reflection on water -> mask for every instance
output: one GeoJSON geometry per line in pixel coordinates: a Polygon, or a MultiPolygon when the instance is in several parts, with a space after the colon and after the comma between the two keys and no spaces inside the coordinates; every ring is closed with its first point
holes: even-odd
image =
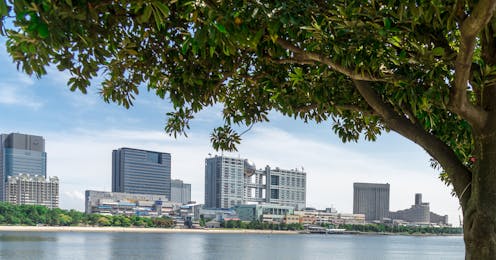
{"type": "Polygon", "coordinates": [[[426,259],[464,259],[464,254],[463,238],[459,237],[432,237],[345,235],[284,235],[262,234],[223,234],[153,233],[95,233],[73,232],[0,232],[0,259],[7,259],[168,259],[254,259],[258,260],[267,259],[405,259],[419,260],[426,259]]]}
{"type": "Polygon", "coordinates": [[[37,234],[39,233],[35,233],[31,235],[27,236],[25,234],[21,233],[0,233],[0,241],[3,243],[14,242],[25,241],[23,242],[34,241],[55,241],[57,237],[53,237],[41,236],[37,234]]]}

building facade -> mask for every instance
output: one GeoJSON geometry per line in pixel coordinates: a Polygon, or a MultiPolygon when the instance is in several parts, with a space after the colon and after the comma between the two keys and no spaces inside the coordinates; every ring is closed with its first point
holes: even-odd
{"type": "Polygon", "coordinates": [[[211,158],[207,158],[205,164],[205,207],[210,208],[230,208],[236,205],[244,204],[244,185],[245,163],[244,159],[224,157],[225,156],[216,156],[211,158]]]}
{"type": "Polygon", "coordinates": [[[364,183],[353,183],[354,190],[353,203],[353,214],[365,214],[365,221],[381,221],[389,216],[389,212],[390,184],[364,183]]]}
{"type": "Polygon", "coordinates": [[[169,201],[171,195],[171,155],[168,153],[150,151],[128,148],[121,148],[112,152],[112,192],[118,192],[144,194],[165,195],[169,201]]]}
{"type": "Polygon", "coordinates": [[[15,133],[11,133],[9,134],[0,134],[0,178],[1,182],[0,189],[0,201],[5,200],[5,184],[9,176],[14,176],[22,174],[37,176],[41,176],[46,179],[46,161],[47,155],[45,151],[45,142],[43,137],[39,136],[15,133]]]}
{"type": "Polygon", "coordinates": [[[59,181],[57,177],[51,177],[47,180],[42,176],[37,175],[19,174],[20,175],[8,176],[5,188],[5,201],[13,204],[22,205],[42,205],[51,208],[59,208],[59,181]]]}
{"type": "Polygon", "coordinates": [[[277,167],[274,169],[267,165],[264,170],[255,170],[251,177],[248,173],[245,178],[245,186],[246,202],[253,202],[275,204],[285,206],[290,206],[296,209],[304,209],[306,206],[306,173],[298,170],[285,170],[277,167]]]}
{"type": "Polygon", "coordinates": [[[191,184],[184,183],[182,180],[174,179],[176,180],[171,180],[171,198],[170,200],[174,202],[178,202],[184,204],[186,204],[191,201],[191,184]]]}
{"type": "Polygon", "coordinates": [[[434,224],[439,225],[448,225],[448,215],[442,216],[434,213],[430,211],[430,207],[429,203],[422,201],[422,194],[418,193],[415,196],[415,204],[408,209],[401,210],[394,212],[390,212],[390,218],[394,220],[401,220],[407,222],[411,224],[426,225],[434,224]]]}
{"type": "Polygon", "coordinates": [[[171,202],[168,201],[165,195],[140,194],[132,193],[111,192],[87,190],[85,193],[85,212],[88,214],[98,213],[96,214],[121,215],[155,216],[169,215],[169,213],[179,209],[180,204],[171,202]]]}
{"type": "Polygon", "coordinates": [[[247,203],[270,204],[275,204],[283,206],[290,206],[300,210],[306,207],[306,173],[298,170],[284,170],[277,167],[273,168],[266,166],[265,169],[256,169],[256,165],[246,159],[223,157],[225,156],[217,156],[206,159],[205,168],[205,206],[208,208],[230,208],[234,206],[247,203]]]}
{"type": "Polygon", "coordinates": [[[294,208],[290,206],[285,206],[273,204],[247,204],[243,205],[238,205],[234,208],[240,220],[245,221],[257,221],[273,223],[282,223],[286,215],[294,215],[294,208]]]}
{"type": "Polygon", "coordinates": [[[418,193],[415,196],[415,204],[411,206],[411,208],[394,212],[390,212],[389,218],[393,219],[397,219],[416,224],[430,224],[430,208],[429,203],[422,202],[422,195],[418,193]]]}

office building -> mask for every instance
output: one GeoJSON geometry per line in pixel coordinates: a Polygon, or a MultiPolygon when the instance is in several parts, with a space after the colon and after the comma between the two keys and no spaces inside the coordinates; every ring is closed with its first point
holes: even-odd
{"type": "Polygon", "coordinates": [[[111,192],[87,190],[85,193],[85,212],[88,214],[94,214],[127,215],[150,216],[159,216],[166,215],[180,208],[180,204],[171,202],[168,201],[165,195],[139,194],[131,193],[111,192]]]}
{"type": "Polygon", "coordinates": [[[390,216],[389,217],[393,220],[401,220],[413,224],[426,225],[433,224],[444,225],[448,225],[448,215],[443,216],[430,212],[430,205],[426,202],[422,202],[422,194],[418,193],[415,196],[415,204],[410,207],[410,208],[394,212],[390,212],[390,216]]]}
{"type": "Polygon", "coordinates": [[[128,148],[121,148],[112,152],[112,192],[163,195],[169,200],[171,196],[171,155],[168,153],[164,153],[128,148]]]}
{"type": "Polygon", "coordinates": [[[415,194],[415,204],[411,206],[411,208],[394,212],[390,212],[389,218],[393,219],[397,219],[416,224],[430,224],[430,208],[429,203],[422,202],[422,194],[415,194]]]}
{"type": "Polygon", "coordinates": [[[178,202],[184,204],[186,204],[191,201],[191,184],[189,184],[185,183],[181,180],[176,179],[171,181],[171,198],[170,200],[174,202],[178,202]]]}
{"type": "Polygon", "coordinates": [[[211,158],[206,158],[205,171],[205,207],[210,208],[230,208],[236,205],[244,204],[244,183],[245,163],[245,159],[222,157],[224,156],[216,156],[211,158]]]}
{"type": "Polygon", "coordinates": [[[306,202],[306,173],[298,170],[284,170],[277,167],[273,168],[266,166],[265,169],[256,169],[255,164],[246,159],[223,157],[225,156],[216,156],[206,159],[205,170],[205,206],[208,208],[230,208],[234,206],[247,203],[270,204],[293,207],[297,209],[301,209],[305,208],[306,202]]]}
{"type": "Polygon", "coordinates": [[[294,215],[294,208],[289,206],[285,206],[273,204],[248,204],[244,205],[238,205],[234,208],[240,220],[245,221],[258,221],[272,223],[282,223],[286,215],[294,215]]]}
{"type": "Polygon", "coordinates": [[[45,151],[45,142],[43,137],[39,136],[14,133],[8,134],[0,134],[0,200],[1,201],[5,201],[5,184],[9,176],[14,176],[22,174],[46,177],[46,159],[47,155],[45,151]]]}
{"type": "Polygon", "coordinates": [[[254,164],[247,163],[247,166],[252,167],[247,169],[245,177],[245,191],[246,197],[245,201],[249,202],[266,203],[293,207],[298,210],[304,209],[306,206],[306,173],[297,169],[291,170],[285,170],[278,167],[274,168],[267,166],[263,169],[251,171],[248,169],[253,169],[255,168],[254,164]]]}
{"type": "Polygon", "coordinates": [[[353,203],[353,214],[365,214],[365,221],[381,221],[389,216],[389,212],[390,184],[362,183],[353,183],[354,190],[353,203]]]}
{"type": "Polygon", "coordinates": [[[59,181],[57,177],[51,177],[47,181],[43,176],[22,174],[12,176],[8,176],[5,185],[5,201],[19,205],[42,205],[51,208],[59,208],[59,181]]]}

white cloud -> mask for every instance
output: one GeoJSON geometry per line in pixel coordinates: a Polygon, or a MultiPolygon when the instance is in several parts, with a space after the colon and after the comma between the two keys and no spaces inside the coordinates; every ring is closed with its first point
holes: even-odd
{"type": "Polygon", "coordinates": [[[68,197],[69,198],[77,200],[84,201],[85,197],[84,193],[79,190],[67,190],[63,192],[63,195],[68,197]]]}
{"type": "Polygon", "coordinates": [[[9,105],[13,105],[26,107],[37,110],[43,106],[43,103],[37,99],[33,93],[32,88],[28,81],[24,81],[25,77],[19,77],[20,81],[15,84],[7,82],[8,83],[0,83],[0,104],[9,105]]]}
{"type": "MultiPolygon", "coordinates": [[[[239,147],[239,153],[225,153],[225,155],[251,159],[260,169],[266,165],[283,168],[304,168],[307,173],[307,205],[322,208],[334,205],[340,212],[352,212],[353,182],[387,182],[391,184],[391,210],[409,208],[413,203],[414,193],[423,193],[424,200],[431,203],[431,211],[441,214],[449,214],[450,221],[455,224],[460,213],[456,199],[449,196],[449,189],[437,178],[437,174],[428,167],[424,169],[413,163],[428,157],[412,147],[404,147],[405,153],[412,152],[403,158],[421,157],[421,159],[395,162],[378,154],[363,153],[350,149],[345,145],[336,145],[291,134],[281,129],[259,127],[255,127],[245,139],[239,147]]],[[[98,131],[80,130],[65,134],[53,133],[45,135],[48,155],[48,165],[49,175],[59,176],[64,192],[61,201],[61,207],[83,209],[85,204],[80,195],[87,189],[104,190],[111,191],[111,150],[122,147],[131,147],[172,153],[172,178],[177,178],[192,184],[192,199],[203,203],[204,193],[204,161],[209,153],[216,154],[212,150],[207,133],[192,133],[189,138],[176,140],[159,131],[132,131],[121,129],[98,131]]],[[[378,149],[386,150],[379,141],[378,149]]]]}

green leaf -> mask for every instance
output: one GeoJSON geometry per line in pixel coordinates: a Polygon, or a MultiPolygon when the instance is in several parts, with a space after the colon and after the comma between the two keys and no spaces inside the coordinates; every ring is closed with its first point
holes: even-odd
{"type": "Polygon", "coordinates": [[[222,33],[227,34],[227,30],[226,29],[223,25],[216,23],[214,23],[215,29],[216,27],[218,31],[222,33]]]}
{"type": "Polygon", "coordinates": [[[152,13],[152,9],[151,5],[146,5],[148,6],[145,6],[143,13],[139,18],[139,20],[141,23],[145,23],[149,21],[150,18],[152,13]]]}
{"type": "Polygon", "coordinates": [[[37,28],[37,31],[40,37],[43,38],[47,38],[49,34],[48,26],[45,23],[41,22],[40,22],[37,28]]]}
{"type": "Polygon", "coordinates": [[[432,50],[432,54],[435,56],[443,56],[445,51],[444,52],[444,48],[440,47],[437,47],[432,50]]]}
{"type": "Polygon", "coordinates": [[[6,0],[0,0],[0,18],[2,18],[2,16],[7,16],[8,14],[8,7],[5,1],[6,0]]]}
{"type": "Polygon", "coordinates": [[[400,38],[398,36],[394,36],[390,38],[389,37],[389,42],[393,45],[397,47],[401,47],[401,42],[402,42],[400,38]]]}
{"type": "Polygon", "coordinates": [[[391,20],[389,18],[385,17],[383,20],[384,24],[384,26],[386,29],[390,29],[391,27],[391,20]]]}
{"type": "Polygon", "coordinates": [[[170,10],[168,6],[161,2],[154,2],[155,7],[161,12],[163,18],[167,18],[169,16],[170,12],[170,10]]]}

